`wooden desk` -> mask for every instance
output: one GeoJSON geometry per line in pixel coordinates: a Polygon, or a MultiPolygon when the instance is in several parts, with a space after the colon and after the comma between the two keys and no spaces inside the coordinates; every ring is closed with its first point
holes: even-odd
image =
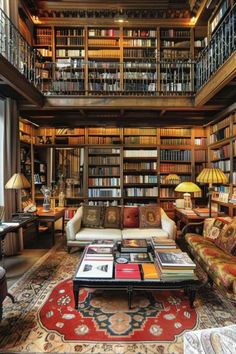
{"type": "Polygon", "coordinates": [[[51,225],[51,234],[53,246],[55,243],[55,222],[60,219],[62,218],[62,232],[64,235],[64,230],[65,212],[65,208],[56,208],[47,212],[43,211],[43,208],[41,207],[37,207],[37,210],[36,215],[38,216],[39,220],[39,222],[43,222],[50,223],[51,225]]]}
{"type": "Polygon", "coordinates": [[[197,215],[193,210],[188,210],[176,208],[174,208],[175,214],[175,221],[179,230],[181,230],[186,224],[195,222],[199,222],[203,221],[206,217],[202,217],[197,215]]]}
{"type": "MultiPolygon", "coordinates": [[[[13,215],[13,217],[11,221],[7,221],[3,222],[0,226],[0,241],[1,245],[0,250],[0,255],[2,259],[2,264],[4,268],[5,249],[4,244],[4,242],[5,238],[7,234],[13,232],[13,233],[18,231],[19,229],[27,227],[28,224],[33,223],[37,223],[38,218],[34,215],[30,216],[28,215],[20,214],[18,215],[13,215]]],[[[24,242],[21,239],[20,242],[24,242]]]]}

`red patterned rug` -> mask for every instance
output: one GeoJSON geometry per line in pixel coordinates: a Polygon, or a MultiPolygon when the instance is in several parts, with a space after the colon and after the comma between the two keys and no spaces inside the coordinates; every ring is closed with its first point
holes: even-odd
{"type": "Polygon", "coordinates": [[[17,300],[14,305],[8,299],[4,301],[3,319],[0,325],[0,353],[20,352],[37,353],[44,352],[65,353],[108,354],[157,354],[170,353],[178,354],[183,353],[183,333],[188,330],[208,328],[223,326],[234,324],[236,312],[234,307],[220,296],[216,291],[212,291],[210,287],[202,288],[198,294],[194,309],[190,309],[188,300],[181,291],[174,291],[152,292],[152,302],[143,292],[134,293],[131,311],[127,305],[127,296],[125,292],[95,291],[84,289],[80,296],[80,306],[79,311],[75,311],[72,290],[72,277],[78,263],[79,253],[68,254],[62,247],[55,247],[39,260],[10,290],[17,300]]]}
{"type": "Polygon", "coordinates": [[[192,330],[197,324],[197,314],[195,310],[190,308],[188,300],[181,291],[165,291],[154,294],[151,302],[145,294],[137,293],[134,297],[132,303],[132,309],[128,310],[127,295],[123,292],[105,291],[101,293],[93,292],[86,290],[81,291],[79,312],[74,309],[74,304],[72,288],[72,280],[67,280],[62,282],[55,287],[40,311],[39,315],[42,326],[48,330],[54,331],[63,336],[64,340],[80,340],[93,341],[99,339],[103,341],[111,341],[115,340],[124,341],[136,341],[141,338],[144,341],[173,341],[175,338],[186,330],[192,330]]]}

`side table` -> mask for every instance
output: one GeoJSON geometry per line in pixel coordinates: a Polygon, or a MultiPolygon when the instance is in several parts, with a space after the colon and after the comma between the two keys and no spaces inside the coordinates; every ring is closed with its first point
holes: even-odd
{"type": "Polygon", "coordinates": [[[56,208],[47,212],[43,211],[43,208],[41,207],[37,207],[37,210],[36,215],[38,216],[39,220],[39,222],[43,222],[50,223],[51,225],[51,236],[53,246],[55,243],[55,222],[60,219],[62,219],[62,232],[64,235],[64,231],[65,213],[65,208],[56,208]]]}

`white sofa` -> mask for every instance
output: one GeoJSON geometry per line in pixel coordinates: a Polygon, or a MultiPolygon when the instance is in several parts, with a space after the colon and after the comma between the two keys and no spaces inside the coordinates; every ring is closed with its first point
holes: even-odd
{"type": "Polygon", "coordinates": [[[124,239],[149,239],[153,236],[158,236],[170,238],[175,239],[176,233],[176,225],[174,221],[168,217],[164,210],[161,208],[161,228],[147,228],[143,229],[137,228],[126,228],[122,229],[106,228],[92,228],[82,227],[83,207],[84,206],[80,206],[75,214],[71,220],[67,222],[66,228],[66,232],[68,251],[70,251],[71,247],[79,246],[83,247],[88,244],[97,239],[107,239],[117,241],[124,239]]]}

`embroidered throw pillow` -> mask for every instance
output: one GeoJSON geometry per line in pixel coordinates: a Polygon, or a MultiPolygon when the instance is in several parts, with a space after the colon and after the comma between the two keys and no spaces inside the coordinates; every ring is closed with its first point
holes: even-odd
{"type": "Polygon", "coordinates": [[[121,214],[121,208],[112,206],[110,206],[105,208],[104,222],[103,224],[104,228],[118,228],[118,230],[121,226],[121,222],[120,218],[121,214]]]}
{"type": "Polygon", "coordinates": [[[103,208],[99,206],[86,206],[86,204],[83,208],[83,213],[82,224],[84,227],[97,228],[101,227],[102,225],[102,218],[103,214],[102,212],[103,208]]]}
{"type": "Polygon", "coordinates": [[[203,235],[204,237],[208,237],[209,232],[213,225],[215,220],[215,218],[207,218],[204,220],[203,231],[203,235]]]}
{"type": "Polygon", "coordinates": [[[222,231],[217,239],[215,240],[215,244],[223,250],[231,254],[234,253],[234,252],[236,248],[236,218],[234,218],[222,231]]]}
{"type": "Polygon", "coordinates": [[[213,224],[209,230],[206,236],[206,237],[211,239],[214,240],[218,237],[223,229],[228,225],[231,220],[231,218],[229,218],[229,220],[226,218],[215,218],[213,224]]]}
{"type": "Polygon", "coordinates": [[[142,228],[156,228],[161,227],[161,214],[160,207],[156,206],[149,205],[147,206],[140,206],[139,209],[139,227],[142,228]]]}
{"type": "Polygon", "coordinates": [[[123,210],[123,227],[126,228],[138,228],[139,226],[139,207],[124,207],[123,210]]]}

